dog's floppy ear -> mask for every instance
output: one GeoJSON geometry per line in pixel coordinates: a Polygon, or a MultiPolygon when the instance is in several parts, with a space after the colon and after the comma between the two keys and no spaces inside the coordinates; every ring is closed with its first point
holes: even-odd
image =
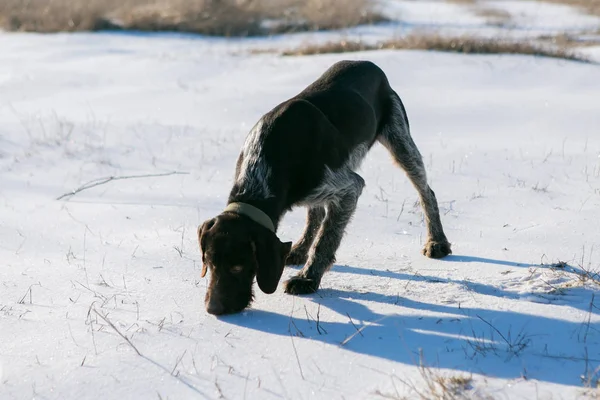
{"type": "Polygon", "coordinates": [[[257,263],[257,282],[259,287],[264,293],[269,294],[273,293],[276,289],[284,268],[286,260],[290,252],[292,246],[292,242],[281,243],[274,233],[269,235],[260,235],[260,237],[252,241],[252,245],[257,263]]]}
{"type": "Polygon", "coordinates": [[[207,267],[204,262],[205,256],[205,241],[206,243],[205,236],[206,232],[212,228],[215,223],[215,219],[214,218],[204,222],[202,225],[198,226],[197,232],[199,245],[202,258],[202,264],[201,277],[204,278],[207,272],[207,267]]]}

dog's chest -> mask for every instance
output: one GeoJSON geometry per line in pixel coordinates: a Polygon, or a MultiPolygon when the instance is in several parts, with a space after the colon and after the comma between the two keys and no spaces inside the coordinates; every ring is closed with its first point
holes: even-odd
{"type": "Polygon", "coordinates": [[[306,206],[325,206],[331,203],[338,203],[349,193],[360,190],[355,171],[359,168],[369,149],[366,144],[361,144],[354,149],[350,154],[346,162],[340,168],[332,169],[326,166],[322,180],[300,203],[306,206]]]}

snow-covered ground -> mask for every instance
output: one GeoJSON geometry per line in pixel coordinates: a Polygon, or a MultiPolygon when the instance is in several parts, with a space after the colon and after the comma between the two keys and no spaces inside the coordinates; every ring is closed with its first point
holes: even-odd
{"type": "MultiPolygon", "coordinates": [[[[266,39],[232,40],[132,33],[124,34],[0,34],[0,384],[0,399],[190,398],[265,399],[331,399],[418,398],[415,389],[429,397],[420,362],[442,377],[473,377],[465,398],[530,399],[569,399],[590,397],[585,381],[598,379],[600,362],[600,295],[597,285],[580,279],[583,269],[599,270],[600,168],[600,66],[524,56],[471,56],[419,51],[384,51],[304,57],[282,57],[248,52],[254,46],[274,47],[333,37],[335,33],[304,34],[266,39]],[[203,301],[207,280],[201,279],[196,227],[222,210],[232,179],[235,159],[246,134],[262,113],[302,89],[336,60],[369,58],[383,68],[407,107],[414,139],[422,152],[454,254],[442,260],[429,260],[420,254],[425,232],[415,190],[380,145],[376,145],[359,172],[368,182],[333,269],[325,277],[319,292],[311,296],[266,295],[258,290],[252,308],[239,315],[216,318],[205,313],[203,301]],[[58,197],[96,178],[162,174],[165,175],[111,181],[57,201],[58,197]]],[[[303,227],[304,209],[287,214],[278,234],[282,240],[296,240],[303,227]]],[[[392,32],[370,28],[374,38],[392,32]]],[[[415,4],[413,16],[427,12],[415,4]]],[[[452,7],[438,17],[451,19],[452,7]]],[[[284,279],[297,271],[287,268],[284,279]]]]}

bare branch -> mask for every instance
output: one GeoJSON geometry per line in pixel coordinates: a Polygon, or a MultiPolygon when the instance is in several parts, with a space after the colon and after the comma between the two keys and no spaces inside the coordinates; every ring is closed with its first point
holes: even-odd
{"type": "Polygon", "coordinates": [[[174,175],[178,175],[189,174],[188,172],[175,171],[171,171],[171,172],[156,174],[129,175],[125,176],[113,176],[95,179],[88,182],[84,184],[78,188],[70,192],[63,194],[55,199],[60,200],[66,197],[70,197],[85,190],[108,183],[109,182],[119,180],[132,179],[141,178],[158,177],[174,175]]]}

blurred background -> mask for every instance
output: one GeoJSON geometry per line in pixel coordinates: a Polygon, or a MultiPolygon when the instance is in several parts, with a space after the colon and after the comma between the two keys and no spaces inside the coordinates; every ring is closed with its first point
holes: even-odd
{"type": "Polygon", "coordinates": [[[550,52],[559,56],[572,58],[576,50],[581,57],[595,55],[596,51],[588,48],[600,46],[600,0],[496,0],[492,1],[476,0],[283,0],[15,0],[0,0],[0,29],[9,31],[44,32],[104,31],[110,30],[161,31],[188,33],[225,37],[266,37],[286,33],[301,33],[331,30],[344,30],[344,38],[335,37],[321,48],[293,49],[297,53],[334,52],[361,50],[370,47],[428,49],[483,53],[511,52],[528,54],[550,52]]]}

